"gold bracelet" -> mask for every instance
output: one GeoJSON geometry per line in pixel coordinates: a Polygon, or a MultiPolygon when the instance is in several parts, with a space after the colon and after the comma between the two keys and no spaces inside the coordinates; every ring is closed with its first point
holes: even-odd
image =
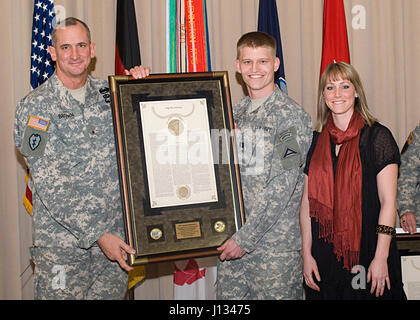
{"type": "Polygon", "coordinates": [[[383,225],[378,225],[376,228],[376,234],[380,233],[392,236],[392,237],[395,236],[396,233],[395,228],[389,226],[383,225]]]}

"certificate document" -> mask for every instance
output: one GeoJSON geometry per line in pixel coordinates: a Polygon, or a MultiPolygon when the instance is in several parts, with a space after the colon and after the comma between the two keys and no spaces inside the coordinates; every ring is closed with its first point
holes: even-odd
{"type": "Polygon", "coordinates": [[[413,255],[411,256],[401,256],[402,278],[404,285],[406,295],[408,300],[420,300],[420,255],[413,255]]]}
{"type": "Polygon", "coordinates": [[[145,153],[147,179],[150,198],[150,207],[154,208],[212,202],[218,202],[217,188],[213,158],[208,112],[206,99],[187,99],[140,102],[140,114],[145,153]]]}

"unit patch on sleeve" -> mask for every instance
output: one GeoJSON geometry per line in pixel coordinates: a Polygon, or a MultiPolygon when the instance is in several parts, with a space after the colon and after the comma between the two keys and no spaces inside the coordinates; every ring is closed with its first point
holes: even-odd
{"type": "Polygon", "coordinates": [[[407,141],[406,141],[409,146],[414,140],[415,139],[414,136],[413,132],[410,132],[409,137],[408,135],[407,141]]]}
{"type": "Polygon", "coordinates": [[[47,132],[49,124],[49,120],[43,119],[38,117],[30,116],[24,134],[22,148],[22,154],[26,156],[42,157],[44,153],[48,138],[48,134],[47,132]]]}
{"type": "Polygon", "coordinates": [[[292,127],[276,135],[275,140],[275,147],[277,151],[280,158],[281,163],[284,169],[289,169],[296,168],[301,166],[303,162],[302,161],[301,151],[296,139],[296,127],[292,127]]]}
{"type": "Polygon", "coordinates": [[[401,155],[405,153],[411,143],[415,140],[413,132],[410,132],[410,133],[401,151],[401,155]]]}

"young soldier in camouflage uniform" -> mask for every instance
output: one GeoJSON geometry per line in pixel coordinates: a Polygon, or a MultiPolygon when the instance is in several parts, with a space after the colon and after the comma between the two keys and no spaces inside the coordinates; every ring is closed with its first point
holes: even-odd
{"type": "Polygon", "coordinates": [[[276,43],[272,37],[262,32],[252,32],[242,36],[238,41],[236,67],[247,87],[249,95],[240,101],[234,108],[234,119],[238,129],[236,137],[240,159],[240,170],[245,209],[246,221],[242,228],[223,244],[219,249],[221,253],[218,265],[217,295],[218,299],[302,299],[302,281],[300,247],[299,210],[303,181],[303,167],[312,137],[311,118],[300,106],[281,91],[274,81],[274,73],[279,67],[280,62],[276,55],[276,43]]]}
{"type": "MultiPolygon", "coordinates": [[[[127,286],[127,271],[131,269],[126,263],[126,253],[133,253],[134,249],[128,246],[124,241],[123,216],[121,206],[109,91],[106,82],[89,76],[87,70],[95,52],[95,44],[91,43],[89,29],[82,21],[72,18],[68,18],[54,29],[49,53],[56,64],[56,71],[52,77],[20,101],[16,109],[14,135],[16,145],[25,158],[34,182],[33,199],[33,246],[30,251],[35,265],[35,299],[123,299],[127,286]]],[[[137,67],[129,71],[136,77],[146,76],[150,70],[137,67]]]]}
{"type": "Polygon", "coordinates": [[[417,125],[414,131],[410,133],[406,143],[403,148],[401,155],[401,164],[399,169],[398,188],[397,199],[398,211],[400,219],[400,223],[403,230],[412,234],[416,232],[416,219],[418,224],[418,221],[420,212],[420,190],[419,186],[420,180],[420,125],[417,125]]]}

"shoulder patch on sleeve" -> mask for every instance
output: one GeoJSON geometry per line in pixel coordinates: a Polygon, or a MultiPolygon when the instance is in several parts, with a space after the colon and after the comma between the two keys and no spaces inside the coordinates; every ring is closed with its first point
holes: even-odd
{"type": "Polygon", "coordinates": [[[49,124],[49,120],[33,116],[30,116],[29,120],[28,121],[27,126],[44,131],[47,131],[49,124]]]}
{"type": "Polygon", "coordinates": [[[410,132],[410,133],[401,151],[401,155],[405,153],[409,146],[415,139],[413,132],[410,132]]]}
{"type": "Polygon", "coordinates": [[[406,141],[409,146],[415,139],[413,133],[414,132],[410,132],[409,137],[408,135],[407,141],[406,141]]]}
{"type": "Polygon", "coordinates": [[[284,169],[290,169],[300,167],[303,163],[302,158],[302,154],[298,143],[297,142],[296,135],[297,135],[295,127],[291,127],[286,130],[276,135],[275,140],[275,147],[277,151],[280,158],[281,163],[284,169]]]}
{"type": "Polygon", "coordinates": [[[47,132],[49,124],[49,120],[43,119],[38,117],[30,116],[24,134],[23,138],[21,151],[23,155],[27,156],[42,157],[44,153],[48,138],[48,134],[47,132]]]}

